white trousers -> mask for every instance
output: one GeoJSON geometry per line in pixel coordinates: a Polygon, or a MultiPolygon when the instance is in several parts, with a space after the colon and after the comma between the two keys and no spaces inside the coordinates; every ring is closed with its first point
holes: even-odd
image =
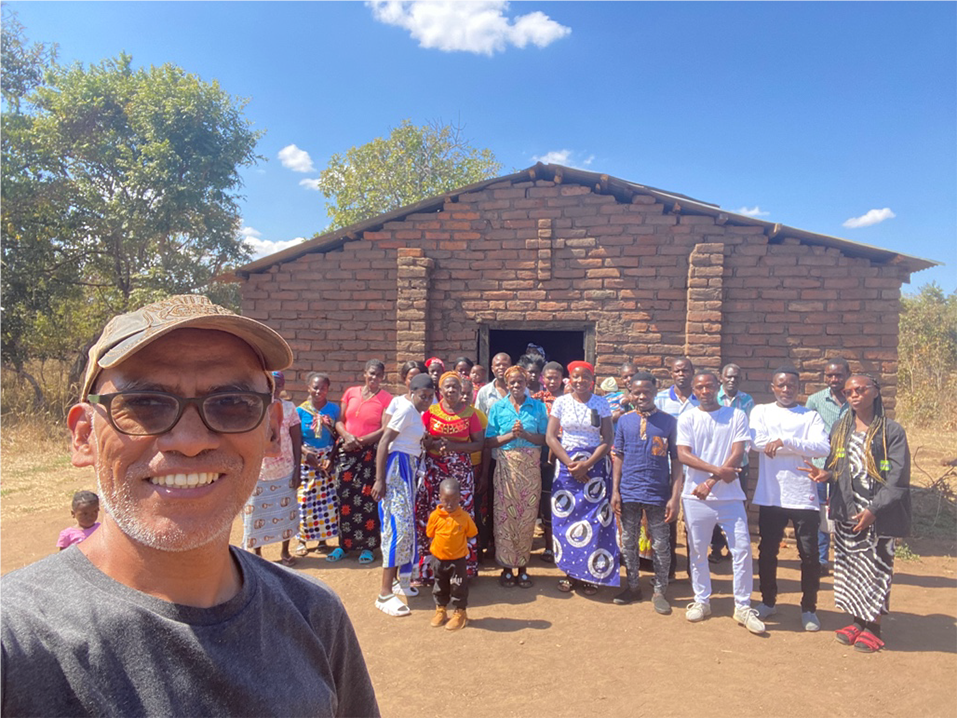
{"type": "Polygon", "coordinates": [[[714,526],[719,525],[726,535],[733,568],[733,590],[735,605],[739,607],[749,607],[753,588],[753,570],[750,540],[744,502],[740,500],[702,500],[687,496],[683,500],[684,513],[687,522],[689,537],[689,554],[691,566],[691,579],[696,603],[709,604],[712,591],[710,567],[707,558],[714,526]]]}

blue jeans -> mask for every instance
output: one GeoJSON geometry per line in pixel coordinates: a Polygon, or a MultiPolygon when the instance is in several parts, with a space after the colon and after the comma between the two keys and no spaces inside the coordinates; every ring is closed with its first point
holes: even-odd
{"type": "MultiPolygon", "coordinates": [[[[828,565],[828,557],[830,545],[830,534],[819,530],[818,535],[819,563],[822,565],[828,565]]],[[[826,512],[827,490],[827,483],[817,483],[817,489],[821,507],[821,512],[826,512]]]]}

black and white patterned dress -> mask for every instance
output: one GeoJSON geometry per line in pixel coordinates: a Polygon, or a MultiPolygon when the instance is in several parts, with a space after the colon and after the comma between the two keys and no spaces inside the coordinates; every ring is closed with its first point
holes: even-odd
{"type": "MultiPolygon", "coordinates": [[[[878,536],[875,523],[860,533],[853,532],[854,522],[836,521],[835,529],[834,597],[836,606],[855,617],[870,621],[876,621],[881,614],[889,612],[889,598],[892,579],[895,544],[894,536],[878,536]]],[[[870,505],[876,489],[875,480],[867,475],[865,462],[864,431],[849,435],[846,448],[853,491],[853,500],[858,513],[870,505]]]]}

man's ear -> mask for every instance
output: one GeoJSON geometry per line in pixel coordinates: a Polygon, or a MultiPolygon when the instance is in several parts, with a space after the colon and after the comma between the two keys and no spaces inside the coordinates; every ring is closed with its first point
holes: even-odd
{"type": "Polygon", "coordinates": [[[70,408],[67,419],[68,426],[72,436],[72,455],[71,459],[74,466],[79,467],[94,466],[96,458],[95,445],[92,434],[93,408],[88,404],[77,404],[70,408]]]}
{"type": "Polygon", "coordinates": [[[281,456],[281,436],[283,413],[283,407],[281,401],[274,401],[270,406],[267,412],[266,421],[268,424],[267,444],[264,452],[264,456],[273,457],[277,457],[281,456]]]}

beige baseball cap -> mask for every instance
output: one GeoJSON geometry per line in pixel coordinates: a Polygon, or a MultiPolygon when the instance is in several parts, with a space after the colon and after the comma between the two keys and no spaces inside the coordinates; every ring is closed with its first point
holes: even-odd
{"type": "Polygon", "coordinates": [[[111,319],[90,351],[80,398],[84,402],[101,370],[116,366],[157,339],[176,329],[189,328],[216,330],[231,334],[245,341],[258,355],[265,371],[285,369],[293,363],[292,352],[286,341],[276,332],[261,322],[237,314],[210,301],[208,297],[200,295],[176,295],[111,319]]]}

